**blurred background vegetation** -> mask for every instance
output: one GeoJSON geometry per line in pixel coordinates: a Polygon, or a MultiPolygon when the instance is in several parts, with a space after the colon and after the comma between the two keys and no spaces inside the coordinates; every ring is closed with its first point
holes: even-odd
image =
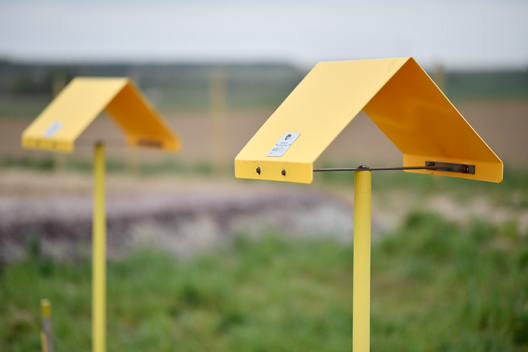
{"type": "MultiPolygon", "coordinates": [[[[276,108],[309,71],[286,62],[238,63],[212,63],[136,64],[89,64],[23,63],[0,59],[0,117],[35,116],[45,107],[55,92],[57,92],[75,76],[131,77],[161,113],[170,115],[190,112],[207,113],[210,101],[210,83],[212,75],[220,70],[225,77],[227,92],[227,105],[231,111],[244,110],[268,110],[276,108]]],[[[462,69],[445,71],[442,67],[430,67],[429,74],[435,79],[449,98],[454,101],[528,100],[528,69],[462,69]]]]}
{"type": "Polygon", "coordinates": [[[170,114],[188,112],[205,113],[209,112],[211,76],[220,70],[225,77],[225,85],[229,93],[227,102],[230,109],[243,110],[268,109],[279,104],[307,73],[288,63],[247,63],[221,64],[211,63],[207,64],[193,63],[159,64],[75,64],[67,65],[45,64],[23,64],[0,60],[0,74],[3,78],[0,84],[0,116],[31,116],[37,114],[47,105],[57,85],[67,84],[74,76],[131,77],[161,113],[170,114]]]}

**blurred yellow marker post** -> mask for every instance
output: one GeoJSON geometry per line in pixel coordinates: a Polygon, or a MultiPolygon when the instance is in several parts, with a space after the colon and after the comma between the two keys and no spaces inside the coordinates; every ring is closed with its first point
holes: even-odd
{"type": "Polygon", "coordinates": [[[92,312],[93,350],[97,352],[105,350],[106,332],[106,250],[106,233],[105,188],[105,153],[103,144],[100,142],[95,144],[94,157],[94,192],[93,215],[93,281],[92,292],[93,308],[92,312]]]}
{"type": "Polygon", "coordinates": [[[503,163],[478,135],[413,58],[401,58],[318,63],[308,74],[251,139],[235,158],[235,177],[243,178],[312,184],[314,172],[333,171],[355,171],[354,236],[353,338],[353,351],[365,352],[370,350],[370,259],[371,237],[371,171],[396,170],[495,182],[501,182],[503,175],[503,163]],[[403,154],[403,166],[375,168],[363,166],[356,168],[314,169],[314,162],[362,109],[403,154]]]}
{"type": "Polygon", "coordinates": [[[353,287],[354,291],[353,298],[353,305],[354,309],[353,320],[353,351],[368,351],[370,344],[370,290],[371,236],[371,171],[355,171],[354,212],[354,244],[353,287]]]}
{"type": "Polygon", "coordinates": [[[43,328],[41,334],[41,343],[43,352],[54,352],[53,345],[52,325],[51,316],[51,305],[48,299],[43,299],[40,301],[41,307],[41,316],[42,324],[43,328]]]}
{"type": "MultiPolygon", "coordinates": [[[[24,131],[22,135],[22,144],[23,148],[46,150],[60,152],[73,152],[76,139],[104,110],[114,121],[126,135],[127,145],[135,147],[144,147],[173,152],[179,151],[180,145],[179,139],[158,114],[142,96],[128,78],[101,78],[79,77],[73,80],[60,93],[24,131]]],[[[94,198],[93,221],[93,261],[92,310],[93,352],[104,352],[106,347],[106,245],[105,190],[105,154],[103,142],[96,142],[94,152],[94,198]]]]}

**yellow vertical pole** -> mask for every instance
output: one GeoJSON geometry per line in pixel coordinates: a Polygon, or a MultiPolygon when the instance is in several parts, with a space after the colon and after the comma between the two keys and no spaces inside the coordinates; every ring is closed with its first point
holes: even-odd
{"type": "Polygon", "coordinates": [[[41,307],[41,314],[42,324],[43,328],[42,329],[41,336],[42,352],[53,352],[53,336],[52,332],[51,311],[51,305],[48,299],[43,299],[40,301],[41,307]]]}
{"type": "Polygon", "coordinates": [[[368,352],[370,349],[370,282],[371,248],[371,171],[355,171],[354,217],[354,255],[353,278],[353,352],[368,352]]]}
{"type": "Polygon", "coordinates": [[[92,291],[92,352],[104,352],[106,345],[105,341],[106,319],[105,313],[106,307],[106,229],[105,206],[105,158],[104,145],[100,142],[95,144],[94,157],[94,192],[93,225],[93,244],[92,291]]]}
{"type": "Polygon", "coordinates": [[[46,334],[42,331],[40,335],[41,339],[41,342],[42,352],[48,352],[47,347],[47,343],[46,334]]]}

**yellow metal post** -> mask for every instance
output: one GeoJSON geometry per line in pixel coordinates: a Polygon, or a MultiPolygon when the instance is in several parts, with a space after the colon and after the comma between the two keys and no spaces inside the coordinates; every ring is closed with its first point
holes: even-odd
{"type": "Polygon", "coordinates": [[[43,332],[42,331],[40,335],[41,338],[41,342],[42,352],[48,352],[47,347],[47,343],[46,334],[43,332]]]}
{"type": "Polygon", "coordinates": [[[51,310],[51,305],[48,299],[43,299],[40,301],[41,307],[41,314],[42,324],[43,328],[42,329],[41,336],[42,352],[53,352],[53,337],[52,333],[51,310]]]}
{"type": "Polygon", "coordinates": [[[92,352],[105,352],[106,308],[106,229],[105,206],[105,158],[104,145],[100,142],[95,145],[94,158],[94,192],[93,225],[93,257],[92,314],[92,352]]]}
{"type": "Polygon", "coordinates": [[[354,255],[353,278],[353,352],[367,352],[370,348],[370,286],[371,252],[371,171],[355,171],[354,217],[354,255]]]}

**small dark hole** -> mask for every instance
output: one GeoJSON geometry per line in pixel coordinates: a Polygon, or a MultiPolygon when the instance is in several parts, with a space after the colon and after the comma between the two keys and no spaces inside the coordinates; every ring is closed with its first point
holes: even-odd
{"type": "Polygon", "coordinates": [[[286,175],[286,171],[284,170],[283,169],[281,173],[284,177],[286,175]]]}
{"type": "Polygon", "coordinates": [[[258,167],[256,169],[257,174],[261,175],[259,174],[261,174],[261,169],[262,168],[258,167]]]}

